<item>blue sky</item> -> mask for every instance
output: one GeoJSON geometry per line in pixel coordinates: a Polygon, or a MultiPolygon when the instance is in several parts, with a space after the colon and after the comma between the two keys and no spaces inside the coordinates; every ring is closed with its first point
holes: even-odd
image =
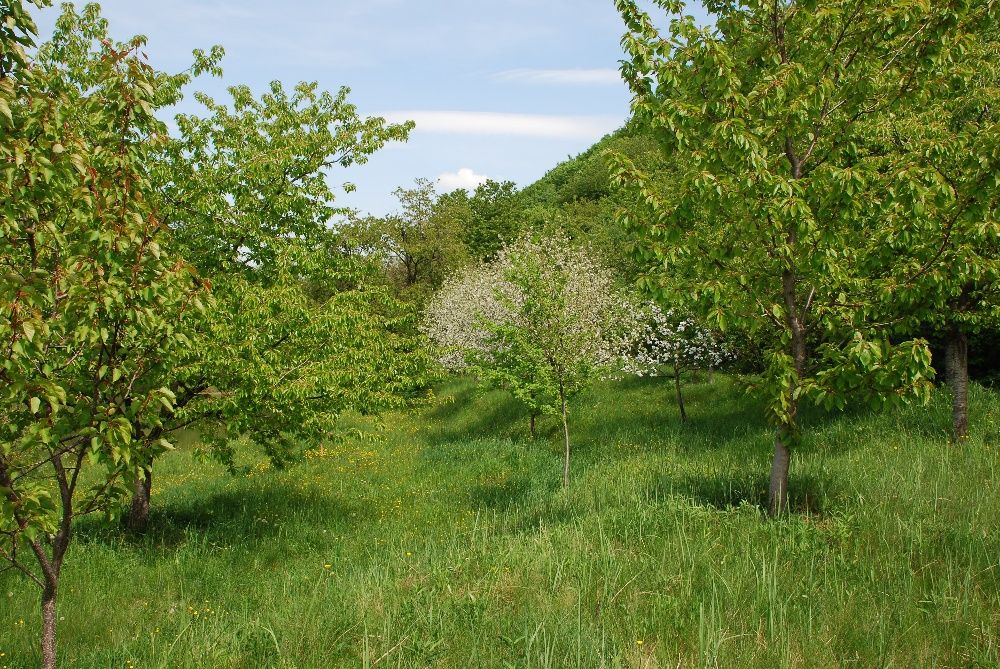
{"type": "MultiPolygon", "coordinates": [[[[330,91],[347,84],[361,113],[418,122],[409,142],[384,148],[366,164],[331,176],[334,182],[353,181],[358,192],[341,196],[337,203],[380,215],[396,208],[391,191],[420,177],[440,179],[440,189],[474,185],[485,177],[528,185],[561,160],[580,152],[623,123],[628,113],[629,94],[617,75],[622,25],[611,0],[286,0],[281,3],[258,0],[107,0],[101,3],[114,37],[122,40],[134,34],[147,34],[152,64],[169,72],[187,68],[192,49],[220,44],[226,49],[223,80],[204,78],[194,86],[223,100],[225,86],[240,83],[259,91],[275,78],[287,84],[314,80],[330,91]]],[[[57,10],[48,8],[38,15],[42,38],[50,31],[57,10]]]]}

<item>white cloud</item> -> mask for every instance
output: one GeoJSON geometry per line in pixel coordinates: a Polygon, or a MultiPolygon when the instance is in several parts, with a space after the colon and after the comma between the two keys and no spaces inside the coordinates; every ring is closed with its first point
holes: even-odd
{"type": "Polygon", "coordinates": [[[595,139],[614,130],[622,124],[624,119],[611,116],[567,116],[520,114],[487,112],[439,111],[412,110],[387,112],[381,115],[394,123],[412,119],[416,124],[416,131],[443,134],[483,135],[494,136],[514,136],[559,139],[595,139]]]}
{"type": "Polygon", "coordinates": [[[472,169],[463,167],[454,173],[444,173],[438,176],[437,181],[438,188],[443,192],[450,192],[457,189],[464,189],[472,192],[476,187],[487,181],[488,177],[475,173],[472,169]]]}
{"type": "Polygon", "coordinates": [[[591,69],[536,69],[522,68],[502,71],[493,75],[494,79],[499,81],[535,84],[576,85],[603,85],[620,84],[622,80],[618,70],[609,68],[591,69]]]}

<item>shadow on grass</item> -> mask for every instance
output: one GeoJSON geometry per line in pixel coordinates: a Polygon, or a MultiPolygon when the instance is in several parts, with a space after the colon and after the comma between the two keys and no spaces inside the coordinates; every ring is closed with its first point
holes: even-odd
{"type": "Polygon", "coordinates": [[[320,525],[340,532],[364,522],[373,513],[362,505],[348,504],[331,496],[314,493],[305,493],[289,485],[273,482],[270,486],[251,489],[240,488],[212,493],[204,497],[192,496],[160,505],[154,500],[146,532],[139,534],[127,532],[121,524],[94,517],[82,518],[76,530],[79,539],[86,542],[116,544],[123,542],[159,549],[171,549],[188,542],[194,537],[207,544],[222,546],[260,542],[287,533],[289,524],[304,520],[313,525],[320,525]]]}
{"type": "Polygon", "coordinates": [[[729,383],[720,382],[687,384],[684,391],[688,422],[681,421],[671,380],[664,378],[626,379],[598,389],[580,398],[574,412],[580,419],[575,422],[576,429],[574,445],[612,443],[624,441],[637,442],[654,450],[665,444],[674,444],[686,451],[729,448],[734,437],[766,432],[767,426],[763,411],[756,403],[746,401],[744,393],[729,383]]]}
{"type": "MultiPolygon", "coordinates": [[[[729,510],[748,504],[765,511],[768,500],[768,488],[765,476],[748,473],[744,475],[722,473],[705,476],[694,476],[688,475],[677,478],[665,475],[656,477],[649,488],[649,495],[655,499],[676,495],[690,497],[694,502],[722,510],[729,510]]],[[[809,475],[791,477],[789,483],[789,512],[797,514],[824,515],[839,507],[842,501],[830,479],[809,475]]]]}
{"type": "Polygon", "coordinates": [[[517,477],[500,482],[479,484],[472,487],[469,492],[470,501],[473,507],[479,509],[491,509],[502,510],[514,507],[521,503],[533,490],[532,482],[527,478],[517,477]]]}
{"type": "Polygon", "coordinates": [[[452,400],[440,404],[425,415],[432,425],[426,429],[427,438],[433,443],[495,438],[529,438],[529,416],[523,405],[505,393],[497,391],[482,391],[470,386],[451,396],[452,400]],[[469,411],[469,407],[475,405],[476,411],[469,411]]]}

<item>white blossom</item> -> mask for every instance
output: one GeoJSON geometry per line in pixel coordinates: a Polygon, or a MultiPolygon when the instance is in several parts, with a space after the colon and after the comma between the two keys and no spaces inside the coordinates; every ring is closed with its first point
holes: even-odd
{"type": "Polygon", "coordinates": [[[668,366],[676,370],[693,369],[715,369],[733,359],[733,352],[713,331],[697,323],[694,319],[675,310],[664,311],[654,303],[650,302],[643,305],[641,319],[644,325],[644,329],[633,354],[634,366],[633,370],[636,374],[656,376],[663,367],[668,366]]]}

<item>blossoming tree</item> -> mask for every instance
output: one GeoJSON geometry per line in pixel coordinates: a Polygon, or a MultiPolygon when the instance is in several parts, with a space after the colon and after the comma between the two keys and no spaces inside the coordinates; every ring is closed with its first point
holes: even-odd
{"type": "Polygon", "coordinates": [[[611,271],[594,258],[588,250],[575,246],[561,233],[543,239],[523,238],[502,250],[494,263],[472,267],[448,281],[427,307],[424,330],[439,350],[439,360],[448,368],[472,372],[488,385],[509,390],[532,413],[532,429],[538,414],[560,415],[564,439],[563,484],[568,487],[571,450],[568,400],[595,380],[611,376],[628,368],[629,355],[641,327],[634,301],[616,285],[611,271]]]}
{"type": "Polygon", "coordinates": [[[694,319],[675,310],[664,311],[654,303],[650,302],[644,307],[641,318],[645,327],[635,353],[633,362],[635,373],[642,375],[658,375],[664,367],[672,370],[678,408],[682,422],[687,421],[681,385],[681,373],[690,370],[718,368],[733,358],[732,350],[710,329],[700,324],[694,319]]]}

